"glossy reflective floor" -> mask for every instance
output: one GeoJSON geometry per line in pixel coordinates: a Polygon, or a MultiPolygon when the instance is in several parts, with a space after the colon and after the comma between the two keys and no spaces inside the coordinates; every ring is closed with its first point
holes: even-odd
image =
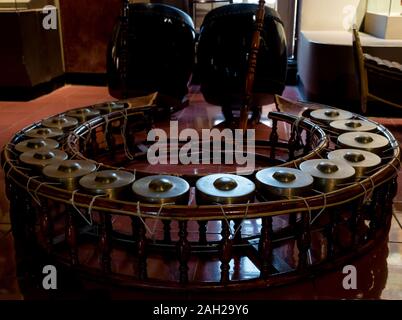
{"type": "MultiPolygon", "coordinates": [[[[254,299],[378,299],[402,299],[402,190],[400,186],[395,202],[391,228],[388,240],[380,244],[368,254],[352,262],[357,270],[357,290],[345,290],[342,285],[342,281],[345,276],[340,270],[324,274],[318,274],[308,280],[288,286],[251,292],[219,295],[179,295],[141,291],[130,293],[131,298],[134,293],[138,299],[197,298],[254,299]]],[[[1,147],[17,131],[25,126],[52,114],[58,113],[68,109],[92,104],[112,99],[104,87],[66,86],[50,94],[29,102],[0,102],[0,143],[1,147]]],[[[15,273],[13,239],[8,214],[8,203],[5,197],[3,172],[1,172],[0,191],[0,299],[15,299],[34,298],[30,296],[22,296],[15,273]]],[[[207,105],[195,86],[190,94],[190,106],[174,115],[173,118],[179,120],[180,126],[189,127],[207,128],[220,123],[223,118],[219,107],[207,105]]],[[[402,119],[394,119],[376,118],[375,120],[384,124],[392,131],[398,140],[402,142],[402,119]]],[[[293,87],[288,87],[283,95],[294,100],[299,98],[297,89],[293,87]]],[[[265,106],[263,112],[263,123],[269,125],[266,119],[267,114],[274,106],[265,106]]],[[[115,293],[114,297],[123,298],[127,297],[124,292],[115,293]]],[[[402,174],[398,182],[402,187],[402,174]]],[[[154,272],[158,272],[158,266],[154,266],[154,272]]],[[[300,110],[292,110],[296,113],[300,110]]]]}

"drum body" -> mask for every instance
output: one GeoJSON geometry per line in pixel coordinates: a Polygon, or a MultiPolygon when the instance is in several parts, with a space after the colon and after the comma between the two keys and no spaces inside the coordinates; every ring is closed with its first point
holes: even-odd
{"type": "MultiPolygon", "coordinates": [[[[238,108],[244,103],[245,84],[253,32],[255,28],[255,15],[257,11],[257,4],[234,4],[217,8],[209,12],[205,18],[200,30],[200,35],[197,53],[197,67],[201,84],[201,90],[205,100],[209,103],[225,107],[238,108]]],[[[285,86],[287,63],[287,51],[286,38],[283,25],[276,11],[266,6],[264,26],[261,35],[261,44],[258,55],[254,87],[254,100],[259,106],[256,96],[271,94],[281,94],[285,86]]]]}
{"type": "MultiPolygon", "coordinates": [[[[195,35],[193,22],[185,12],[171,6],[160,4],[144,4],[137,3],[129,5],[129,17],[127,59],[127,97],[143,96],[155,92],[180,100],[187,94],[188,90],[187,86],[192,72],[194,57],[194,45],[195,35]]],[[[122,75],[124,69],[122,55],[125,54],[125,49],[122,45],[124,33],[120,19],[115,26],[113,35],[108,47],[107,56],[107,69],[109,93],[115,98],[122,98],[125,93],[122,75]]]]}

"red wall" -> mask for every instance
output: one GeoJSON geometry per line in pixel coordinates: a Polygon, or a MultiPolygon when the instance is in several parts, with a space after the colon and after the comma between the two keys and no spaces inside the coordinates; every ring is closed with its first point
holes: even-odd
{"type": "Polygon", "coordinates": [[[112,33],[113,27],[120,12],[122,0],[60,0],[60,9],[64,52],[65,68],[67,73],[106,73],[106,55],[107,45],[112,33]]]}

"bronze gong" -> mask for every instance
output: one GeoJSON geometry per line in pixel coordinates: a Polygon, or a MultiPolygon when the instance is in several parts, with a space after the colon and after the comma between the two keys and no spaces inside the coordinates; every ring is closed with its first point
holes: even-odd
{"type": "Polygon", "coordinates": [[[377,129],[377,125],[376,124],[372,122],[367,120],[362,120],[350,119],[348,120],[342,120],[334,121],[330,123],[330,127],[339,132],[352,132],[356,131],[365,132],[372,132],[376,130],[377,129]]]}
{"type": "Polygon", "coordinates": [[[310,117],[318,121],[324,122],[326,123],[339,120],[347,120],[353,118],[353,113],[344,110],[331,108],[325,108],[321,109],[318,109],[311,112],[310,117]]]}
{"type": "Polygon", "coordinates": [[[78,124],[78,120],[74,118],[62,115],[60,116],[53,117],[43,120],[42,123],[43,127],[54,128],[61,130],[68,130],[74,127],[78,124]]]}
{"type": "Polygon", "coordinates": [[[276,200],[282,198],[291,198],[297,196],[305,196],[311,191],[314,181],[312,176],[300,170],[289,168],[274,167],[270,168],[264,169],[256,173],[256,183],[258,191],[268,200],[276,200]]]}
{"type": "Polygon", "coordinates": [[[55,149],[51,150],[45,149],[47,150],[40,151],[34,150],[22,153],[19,158],[21,162],[27,165],[42,169],[44,167],[48,165],[53,163],[62,161],[67,159],[68,157],[67,153],[63,151],[55,149]]]}
{"type": "Polygon", "coordinates": [[[76,119],[81,123],[85,122],[96,117],[100,114],[100,111],[98,110],[87,108],[83,108],[81,109],[77,109],[67,112],[67,116],[72,117],[76,119]]]}
{"type": "Polygon", "coordinates": [[[359,149],[372,152],[377,154],[384,150],[389,144],[388,139],[381,135],[368,132],[351,132],[340,135],[338,138],[338,144],[344,148],[359,149]]]}
{"type": "Polygon", "coordinates": [[[48,178],[55,181],[62,183],[64,187],[68,190],[72,191],[77,189],[79,185],[78,181],[80,178],[93,172],[96,170],[96,166],[93,162],[81,160],[65,160],[60,162],[50,164],[43,169],[43,174],[48,178]]]}
{"type": "Polygon", "coordinates": [[[244,177],[231,174],[213,174],[200,178],[196,183],[196,198],[198,204],[239,204],[246,203],[249,201],[253,203],[255,191],[255,184],[250,180],[244,177]]]}
{"type": "Polygon", "coordinates": [[[120,102],[104,102],[106,103],[97,104],[93,106],[94,109],[99,110],[100,113],[103,114],[108,114],[117,111],[122,111],[126,106],[124,103],[120,102]]]}
{"type": "Polygon", "coordinates": [[[16,150],[21,153],[34,150],[39,151],[55,149],[59,147],[59,143],[55,140],[51,139],[47,139],[35,138],[36,139],[31,139],[23,141],[17,144],[15,147],[16,150]]]}
{"type": "Polygon", "coordinates": [[[341,149],[330,152],[328,155],[329,160],[341,161],[345,162],[355,168],[356,174],[356,179],[364,176],[377,167],[381,164],[381,158],[377,155],[373,153],[367,151],[354,149],[341,149]]]}
{"type": "Polygon", "coordinates": [[[188,204],[190,187],[186,180],[179,177],[164,175],[158,175],[154,176],[147,176],[133,183],[132,188],[137,200],[148,203],[163,204],[167,203],[182,204],[188,204]]]}
{"type": "Polygon", "coordinates": [[[36,128],[28,131],[24,133],[24,135],[30,138],[38,138],[45,139],[52,138],[56,139],[62,137],[64,133],[62,132],[64,131],[54,128],[36,128]]]}
{"type": "Polygon", "coordinates": [[[106,195],[112,199],[119,199],[124,198],[125,192],[129,186],[134,182],[135,178],[134,174],[125,171],[113,170],[105,170],[103,171],[95,172],[85,176],[80,179],[79,182],[80,186],[92,194],[97,195],[106,195]]]}
{"type": "Polygon", "coordinates": [[[341,161],[335,161],[323,159],[315,159],[306,161],[300,164],[300,169],[304,172],[311,175],[314,179],[314,186],[317,190],[325,193],[330,192],[335,190],[342,184],[349,182],[354,178],[355,174],[355,169],[350,165],[345,162],[341,161]]]}

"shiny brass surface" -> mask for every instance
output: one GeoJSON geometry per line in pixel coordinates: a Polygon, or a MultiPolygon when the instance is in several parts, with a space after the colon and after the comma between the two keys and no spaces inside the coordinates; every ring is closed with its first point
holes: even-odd
{"type": "Polygon", "coordinates": [[[356,179],[364,176],[367,174],[372,174],[370,172],[381,164],[381,158],[377,155],[373,153],[367,151],[354,149],[341,149],[330,152],[328,155],[328,160],[340,161],[344,162],[350,165],[355,168],[356,174],[356,179]]]}
{"type": "Polygon", "coordinates": [[[342,184],[352,181],[355,175],[355,169],[350,165],[344,161],[340,161],[321,159],[316,159],[314,160],[309,160],[304,162],[300,164],[300,169],[304,172],[311,175],[314,179],[314,188],[319,191],[324,192],[330,192],[335,190],[342,184]]]}
{"type": "Polygon", "coordinates": [[[108,114],[116,111],[120,111],[124,109],[125,108],[125,104],[122,102],[104,102],[106,103],[97,104],[93,106],[94,109],[99,111],[101,114],[108,114]]]}
{"type": "Polygon", "coordinates": [[[45,139],[37,138],[35,139],[31,139],[23,141],[19,143],[15,146],[15,148],[18,152],[22,153],[33,150],[39,151],[55,149],[59,147],[59,143],[55,140],[49,139],[45,139]]]}
{"type": "Polygon", "coordinates": [[[235,179],[234,179],[227,177],[223,177],[216,179],[213,184],[216,189],[223,191],[230,191],[234,189],[238,186],[238,184],[235,179]]]}
{"type": "Polygon", "coordinates": [[[41,151],[34,150],[22,153],[19,158],[22,163],[26,165],[33,166],[41,169],[46,166],[53,163],[62,161],[67,159],[68,156],[66,152],[55,149],[50,150],[46,149],[41,151]]]}
{"type": "Polygon", "coordinates": [[[388,139],[381,135],[368,132],[352,132],[343,134],[338,137],[338,144],[344,148],[359,149],[372,152],[377,154],[384,150],[389,144],[388,139]]]}
{"type": "Polygon", "coordinates": [[[186,180],[179,177],[164,175],[157,175],[155,176],[147,176],[133,183],[132,190],[135,196],[136,200],[147,203],[162,204],[168,203],[181,204],[188,204],[190,187],[186,180]]]}
{"type": "Polygon", "coordinates": [[[334,121],[330,123],[330,126],[337,131],[342,132],[351,132],[355,131],[366,132],[372,132],[376,130],[378,126],[374,123],[370,121],[366,120],[360,120],[352,119],[350,120],[342,120],[334,121]]]}
{"type": "Polygon", "coordinates": [[[346,120],[350,119],[354,116],[351,112],[339,109],[334,109],[330,108],[326,109],[325,108],[323,109],[318,109],[311,112],[311,118],[323,122],[330,122],[340,120],[346,120]]]}
{"type": "Polygon", "coordinates": [[[96,166],[93,162],[81,160],[66,160],[59,162],[50,164],[43,169],[43,174],[51,180],[59,182],[68,190],[72,191],[77,189],[79,186],[79,182],[78,184],[80,178],[93,172],[96,170],[96,166]]]}
{"type": "Polygon", "coordinates": [[[314,182],[314,180],[312,176],[299,170],[291,168],[273,167],[271,168],[264,169],[256,173],[256,184],[259,191],[267,200],[276,200],[280,198],[291,198],[295,196],[304,196],[310,193],[314,182]]]}
{"type": "Polygon", "coordinates": [[[112,199],[121,199],[125,197],[125,192],[132,183],[134,182],[135,178],[134,174],[125,171],[111,170],[105,170],[103,171],[95,172],[85,176],[80,179],[79,182],[80,186],[89,192],[96,195],[101,194],[106,195],[112,199]]]}
{"type": "Polygon", "coordinates": [[[77,109],[67,112],[67,116],[72,117],[76,119],[81,123],[85,122],[98,116],[99,114],[100,116],[100,111],[98,110],[87,108],[83,108],[81,109],[77,109]]]}
{"type": "Polygon", "coordinates": [[[72,117],[62,115],[60,116],[53,117],[43,120],[42,123],[43,127],[54,128],[65,131],[74,127],[78,124],[78,120],[72,117]]]}
{"type": "Polygon", "coordinates": [[[247,203],[248,201],[253,202],[255,190],[255,184],[250,180],[244,177],[230,174],[213,174],[200,178],[196,183],[196,195],[198,204],[232,204],[247,203]]]}
{"type": "Polygon", "coordinates": [[[57,139],[64,135],[63,131],[55,128],[37,128],[28,131],[24,133],[26,137],[32,138],[45,139],[52,138],[57,139]]]}

